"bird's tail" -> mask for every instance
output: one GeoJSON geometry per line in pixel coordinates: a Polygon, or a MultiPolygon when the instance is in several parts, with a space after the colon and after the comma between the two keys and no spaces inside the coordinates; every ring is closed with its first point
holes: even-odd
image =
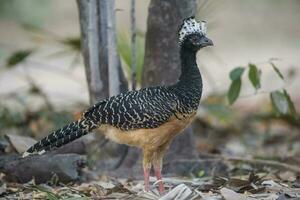
{"type": "Polygon", "coordinates": [[[55,131],[32,146],[23,154],[23,158],[30,154],[34,153],[38,153],[40,154],[53,148],[62,146],[88,133],[92,130],[100,126],[94,123],[93,122],[93,121],[85,119],[86,118],[82,118],[77,121],[71,123],[58,130],[55,131]]]}

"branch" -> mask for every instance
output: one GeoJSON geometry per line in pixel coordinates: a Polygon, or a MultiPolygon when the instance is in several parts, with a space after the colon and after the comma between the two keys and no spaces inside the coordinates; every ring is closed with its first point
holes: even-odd
{"type": "Polygon", "coordinates": [[[296,173],[300,174],[300,170],[299,166],[291,165],[283,163],[281,163],[277,161],[268,160],[254,159],[250,159],[238,157],[223,157],[223,160],[233,162],[242,162],[255,165],[263,165],[275,168],[288,170],[296,173]]]}
{"type": "Polygon", "coordinates": [[[227,156],[211,154],[201,154],[212,158],[217,158],[221,159],[225,161],[234,162],[241,162],[250,164],[255,165],[262,165],[271,167],[279,169],[283,169],[287,170],[300,174],[300,169],[298,166],[286,164],[287,163],[283,163],[276,161],[269,160],[255,159],[245,158],[233,156],[227,156]]]}

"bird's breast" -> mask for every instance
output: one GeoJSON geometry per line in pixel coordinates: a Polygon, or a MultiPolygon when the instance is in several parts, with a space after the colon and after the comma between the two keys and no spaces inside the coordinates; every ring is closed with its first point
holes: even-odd
{"type": "Polygon", "coordinates": [[[153,149],[157,148],[162,145],[169,143],[174,137],[174,136],[183,131],[192,121],[196,113],[191,113],[190,115],[180,116],[175,117],[175,116],[171,117],[167,122],[156,128],[150,129],[143,128],[139,129],[125,131],[115,127],[111,125],[103,125],[99,128],[100,132],[104,134],[107,138],[113,141],[121,144],[125,144],[142,148],[153,149]]]}

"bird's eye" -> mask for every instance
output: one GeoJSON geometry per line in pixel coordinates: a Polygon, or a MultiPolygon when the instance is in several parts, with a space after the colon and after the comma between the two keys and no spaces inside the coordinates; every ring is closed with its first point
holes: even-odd
{"type": "Polygon", "coordinates": [[[189,40],[194,43],[197,42],[198,38],[197,40],[197,37],[193,37],[189,40]]]}

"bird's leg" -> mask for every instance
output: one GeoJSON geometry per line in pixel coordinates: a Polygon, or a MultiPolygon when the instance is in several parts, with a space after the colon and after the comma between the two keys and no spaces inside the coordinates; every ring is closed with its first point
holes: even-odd
{"type": "Polygon", "coordinates": [[[144,168],[144,183],[145,191],[149,192],[150,188],[149,184],[150,170],[149,168],[144,168]]]}
{"type": "Polygon", "coordinates": [[[159,182],[158,181],[159,187],[159,193],[162,195],[165,191],[164,186],[162,181],[161,168],[157,167],[154,167],[155,175],[157,179],[159,182]]]}
{"type": "Polygon", "coordinates": [[[143,162],[144,178],[144,183],[145,191],[149,192],[150,188],[149,181],[151,166],[151,156],[149,152],[145,151],[142,153],[144,154],[143,157],[143,162]]]}
{"type": "Polygon", "coordinates": [[[165,191],[162,179],[161,171],[162,169],[162,163],[164,151],[162,152],[158,152],[155,156],[153,162],[153,164],[155,175],[157,179],[159,187],[159,193],[162,195],[165,191]]]}

